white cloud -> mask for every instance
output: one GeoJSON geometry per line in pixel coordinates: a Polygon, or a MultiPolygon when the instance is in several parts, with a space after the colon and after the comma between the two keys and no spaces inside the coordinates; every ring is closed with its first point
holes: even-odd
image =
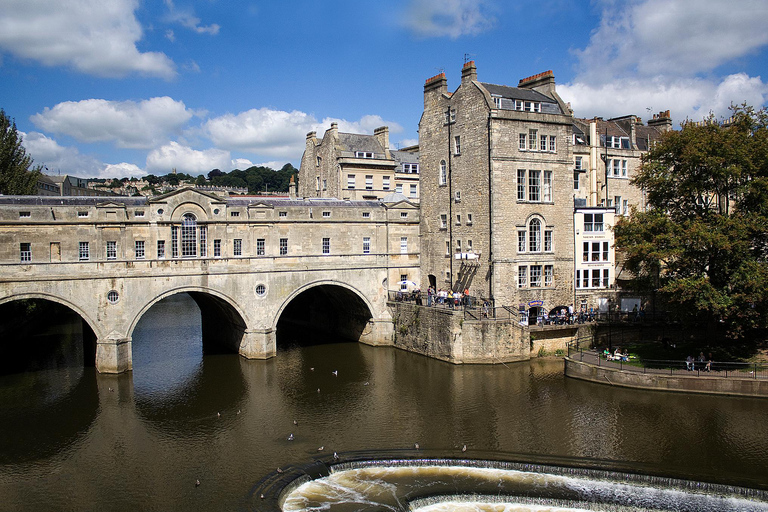
{"type": "Polygon", "coordinates": [[[192,10],[188,9],[180,9],[175,6],[173,0],[165,0],[165,3],[169,10],[168,17],[169,21],[178,23],[185,27],[190,29],[197,33],[214,35],[218,34],[220,27],[218,24],[213,24],[206,26],[201,26],[200,24],[201,20],[195,16],[192,10]]]}
{"type": "Polygon", "coordinates": [[[253,162],[247,159],[243,158],[236,158],[231,160],[231,169],[236,169],[245,170],[253,166],[253,162]]]}
{"type": "Polygon", "coordinates": [[[138,102],[126,101],[119,102],[100,99],[91,99],[74,102],[62,102],[31,117],[32,122],[38,127],[50,132],[67,135],[81,142],[112,142],[119,147],[130,148],[151,148],[167,141],[170,134],[179,134],[183,126],[195,114],[181,102],[168,97],[158,97],[138,102]]]}
{"type": "Polygon", "coordinates": [[[124,162],[117,164],[106,164],[98,177],[101,178],[106,178],[141,177],[147,174],[143,169],[134,164],[124,162]]]}
{"type": "Polygon", "coordinates": [[[64,4],[59,0],[3,0],[0,16],[0,48],[22,59],[32,59],[48,66],[68,66],[87,74],[109,77],[121,77],[133,73],[170,79],[176,75],[175,65],[165,54],[158,52],[140,52],[135,44],[142,39],[142,29],[134,14],[138,6],[138,0],[71,0],[64,4]]]}
{"type": "Polygon", "coordinates": [[[768,21],[768,3],[763,0],[741,0],[733,2],[724,2],[720,0],[697,0],[694,5],[688,0],[637,0],[617,5],[614,1],[604,0],[600,26],[593,34],[586,49],[574,52],[580,60],[579,74],[590,81],[605,80],[630,73],[642,76],[670,75],[683,76],[709,71],[726,62],[754,51],[768,43],[768,32],[764,29],[768,21]]]}
{"type": "Polygon", "coordinates": [[[578,59],[577,74],[572,83],[557,86],[564,100],[571,102],[577,116],[600,115],[606,117],[633,114],[647,117],[652,113],[670,109],[674,120],[700,119],[712,112],[719,117],[728,117],[730,104],[746,102],[760,107],[768,98],[768,87],[761,78],[739,73],[719,77],[714,74],[718,66],[749,55],[768,43],[768,32],[764,28],[768,22],[768,3],[761,0],[743,0],[727,3],[716,0],[697,0],[695,7],[686,0],[636,0],[619,5],[612,0],[601,0],[602,20],[585,49],[573,51],[578,59]]]}
{"type": "MultiPolygon", "coordinates": [[[[270,168],[274,170],[279,170],[281,169],[289,162],[281,160],[277,160],[273,161],[263,162],[256,164],[257,166],[266,167],[270,168]]],[[[245,168],[240,168],[243,169],[245,168]]]]}
{"type": "Polygon", "coordinates": [[[206,150],[197,150],[181,145],[175,141],[171,141],[170,143],[151,151],[147,156],[146,167],[147,172],[162,175],[169,173],[175,168],[179,172],[183,172],[196,176],[200,174],[206,174],[211,170],[215,168],[228,172],[232,162],[229,151],[214,148],[206,150]]]}
{"type": "Polygon", "coordinates": [[[402,23],[406,28],[419,37],[449,37],[454,39],[466,35],[476,35],[492,28],[496,20],[492,14],[493,2],[486,0],[411,0],[402,23]]]}
{"type": "Polygon", "coordinates": [[[306,134],[311,131],[316,131],[320,137],[332,122],[337,122],[340,131],[355,133],[372,133],[374,128],[389,125],[392,132],[402,131],[402,127],[397,123],[385,121],[378,115],[367,115],[356,121],[328,118],[319,123],[314,116],[300,111],[289,112],[262,108],[249,110],[236,115],[228,114],[207,121],[203,128],[215,146],[231,150],[243,151],[275,158],[284,158],[288,161],[298,161],[305,147],[306,134]]]}
{"type": "Polygon", "coordinates": [[[28,155],[32,157],[35,166],[44,166],[43,173],[52,175],[58,173],[70,174],[81,177],[97,176],[103,167],[102,163],[90,156],[80,154],[77,148],[61,146],[57,141],[38,132],[21,133],[23,140],[23,145],[28,155]]]}

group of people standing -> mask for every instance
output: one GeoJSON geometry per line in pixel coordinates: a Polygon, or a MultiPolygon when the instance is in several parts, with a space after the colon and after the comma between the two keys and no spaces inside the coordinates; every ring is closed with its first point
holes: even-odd
{"type": "Polygon", "coordinates": [[[705,359],[704,353],[701,351],[697,359],[694,359],[691,355],[687,356],[686,361],[686,370],[691,371],[697,370],[697,364],[699,371],[711,371],[712,363],[712,355],[710,352],[705,359]]]}
{"type": "Polygon", "coordinates": [[[427,306],[440,305],[446,305],[450,308],[458,307],[462,305],[471,307],[471,297],[467,288],[463,292],[439,289],[436,290],[430,286],[427,292],[427,306]]]}

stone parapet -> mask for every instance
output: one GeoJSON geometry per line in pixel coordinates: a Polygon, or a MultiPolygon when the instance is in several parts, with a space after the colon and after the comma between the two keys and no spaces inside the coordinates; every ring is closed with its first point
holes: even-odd
{"type": "Polygon", "coordinates": [[[723,377],[690,376],[651,374],[624,370],[595,365],[565,357],[565,376],[602,384],[631,388],[665,391],[708,394],[759,397],[768,398],[768,380],[764,379],[723,377]]]}

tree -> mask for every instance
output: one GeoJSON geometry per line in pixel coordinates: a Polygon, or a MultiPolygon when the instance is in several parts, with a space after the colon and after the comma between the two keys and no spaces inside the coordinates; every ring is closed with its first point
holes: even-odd
{"type": "Polygon", "coordinates": [[[40,165],[31,169],[33,161],[27,154],[22,144],[22,138],[18,133],[15,122],[6,115],[4,110],[0,109],[0,194],[15,195],[31,195],[36,193],[38,180],[41,173],[40,165]]]}
{"type": "Polygon", "coordinates": [[[681,130],[668,132],[646,155],[639,173],[633,182],[647,193],[647,210],[642,212],[633,211],[630,218],[620,220],[615,227],[616,246],[626,256],[625,267],[635,275],[630,285],[638,290],[655,291],[682,320],[715,329],[723,327],[730,338],[741,338],[753,330],[768,328],[768,116],[764,109],[757,111],[744,105],[733,108],[734,115],[728,123],[718,123],[713,116],[701,123],[685,123],[681,130]]]}

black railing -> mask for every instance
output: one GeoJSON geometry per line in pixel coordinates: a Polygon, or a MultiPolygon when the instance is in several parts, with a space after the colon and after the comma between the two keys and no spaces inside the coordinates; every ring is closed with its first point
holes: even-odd
{"type": "Polygon", "coordinates": [[[728,378],[735,378],[768,379],[768,363],[719,361],[709,360],[663,360],[643,359],[632,356],[623,357],[612,353],[606,353],[580,347],[578,342],[568,344],[567,354],[569,358],[591,364],[627,371],[650,374],[685,375],[706,376],[728,378]]]}

